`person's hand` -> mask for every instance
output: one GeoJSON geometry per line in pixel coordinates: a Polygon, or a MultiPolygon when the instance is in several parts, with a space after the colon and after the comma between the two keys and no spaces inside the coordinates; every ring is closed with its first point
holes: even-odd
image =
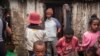
{"type": "Polygon", "coordinates": [[[58,28],[57,33],[60,33],[61,32],[61,28],[58,28]]]}
{"type": "Polygon", "coordinates": [[[79,46],[79,50],[77,51],[83,51],[83,47],[81,46],[79,46]]]}

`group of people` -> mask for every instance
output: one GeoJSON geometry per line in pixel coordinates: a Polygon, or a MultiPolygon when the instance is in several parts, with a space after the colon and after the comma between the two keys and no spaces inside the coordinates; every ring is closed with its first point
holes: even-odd
{"type": "Polygon", "coordinates": [[[85,56],[83,55],[88,56],[100,56],[100,30],[99,32],[100,28],[99,28],[100,26],[100,20],[95,14],[91,16],[90,20],[89,18],[88,27],[88,31],[85,32],[82,36],[82,42],[80,45],[79,42],[78,37],[74,36],[74,30],[70,27],[65,29],[63,35],[59,40],[57,37],[57,33],[59,33],[61,29],[61,25],[59,21],[56,18],[52,17],[53,13],[53,9],[52,8],[48,8],[46,11],[46,20],[44,22],[45,27],[43,30],[40,26],[41,22],[42,24],[41,18],[39,14],[35,12],[30,13],[28,18],[28,22],[31,23],[27,26],[26,33],[26,43],[25,43],[27,47],[25,48],[28,50],[29,56],[85,56]]]}
{"type": "MultiPolygon", "coordinates": [[[[44,22],[44,26],[45,24],[44,30],[41,26],[42,22],[43,23],[41,19],[40,14],[36,12],[31,12],[28,16],[28,20],[27,22],[29,23],[26,29],[26,39],[25,43],[27,52],[28,50],[28,55],[31,56],[100,56],[100,20],[95,14],[91,16],[90,20],[89,18],[88,27],[88,31],[85,32],[82,36],[82,42],[83,43],[79,44],[79,39],[74,34],[74,30],[70,27],[65,29],[63,35],[59,40],[57,37],[57,32],[58,34],[61,30],[61,25],[60,23],[56,18],[52,17],[53,13],[54,13],[52,8],[48,8],[45,13],[46,13],[46,20],[44,22]]],[[[10,43],[8,47],[9,47],[8,53],[9,54],[5,55],[4,42],[3,36],[5,30],[6,31],[11,35],[11,30],[8,26],[8,25],[4,20],[0,19],[0,56],[5,56],[13,54],[14,56],[18,56],[14,53],[15,46],[14,48],[14,44],[10,43]]],[[[0,18],[2,18],[2,14],[0,12],[0,18]]]]}
{"type": "Polygon", "coordinates": [[[28,22],[31,23],[27,26],[26,33],[26,43],[27,49],[29,53],[29,56],[30,56],[34,55],[33,50],[34,43],[33,45],[33,43],[39,40],[41,40],[45,42],[47,49],[47,55],[52,56],[56,56],[57,54],[55,45],[56,45],[58,39],[57,38],[57,33],[59,33],[61,29],[61,25],[59,21],[55,18],[52,17],[53,13],[53,9],[52,8],[48,8],[46,11],[46,18],[47,18],[44,23],[45,27],[45,29],[41,28],[41,26],[40,26],[42,22],[41,19],[40,15],[38,13],[34,12],[30,13],[28,17],[28,22]]]}

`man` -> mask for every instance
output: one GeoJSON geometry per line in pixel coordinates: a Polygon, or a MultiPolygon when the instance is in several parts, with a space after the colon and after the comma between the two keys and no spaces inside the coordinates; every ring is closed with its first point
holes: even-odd
{"type": "Polygon", "coordinates": [[[0,56],[5,56],[5,50],[4,46],[5,48],[4,43],[4,32],[6,31],[10,34],[11,34],[11,30],[3,19],[2,20],[3,15],[2,11],[2,7],[0,5],[0,56]]]}
{"type": "Polygon", "coordinates": [[[61,29],[61,26],[58,20],[57,19],[52,17],[53,13],[53,9],[52,8],[48,8],[46,11],[46,15],[45,28],[48,39],[47,46],[48,46],[47,49],[48,47],[47,53],[48,51],[48,55],[55,56],[56,56],[56,50],[55,46],[57,39],[57,33],[59,33],[61,29]]]}

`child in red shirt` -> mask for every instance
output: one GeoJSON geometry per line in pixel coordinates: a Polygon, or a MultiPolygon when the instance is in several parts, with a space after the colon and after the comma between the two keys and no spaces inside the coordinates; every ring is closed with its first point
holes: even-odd
{"type": "Polygon", "coordinates": [[[78,46],[78,38],[74,36],[74,32],[73,29],[70,28],[68,29],[67,30],[64,34],[64,36],[60,39],[58,41],[56,46],[58,55],[63,56],[76,56],[77,55],[76,51],[78,46]]]}

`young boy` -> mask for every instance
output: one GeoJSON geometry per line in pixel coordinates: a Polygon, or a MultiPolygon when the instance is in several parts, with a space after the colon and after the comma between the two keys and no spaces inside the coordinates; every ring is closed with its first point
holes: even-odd
{"type": "Polygon", "coordinates": [[[48,55],[53,56],[57,56],[56,48],[55,45],[57,41],[57,33],[59,33],[61,29],[61,24],[60,23],[56,18],[52,17],[53,15],[53,9],[52,8],[48,8],[46,11],[46,15],[45,28],[46,33],[48,38],[47,47],[48,51],[47,49],[48,55]]]}
{"type": "Polygon", "coordinates": [[[46,56],[46,46],[44,42],[39,40],[40,41],[36,41],[34,44],[33,49],[34,55],[32,56],[46,56]]]}
{"type": "Polygon", "coordinates": [[[66,29],[68,30],[64,32],[64,36],[60,39],[59,40],[57,43],[56,48],[57,48],[57,52],[59,56],[76,56],[77,55],[76,50],[78,46],[78,41],[77,37],[74,36],[74,32],[73,29],[69,28],[70,29],[66,29]]]}

